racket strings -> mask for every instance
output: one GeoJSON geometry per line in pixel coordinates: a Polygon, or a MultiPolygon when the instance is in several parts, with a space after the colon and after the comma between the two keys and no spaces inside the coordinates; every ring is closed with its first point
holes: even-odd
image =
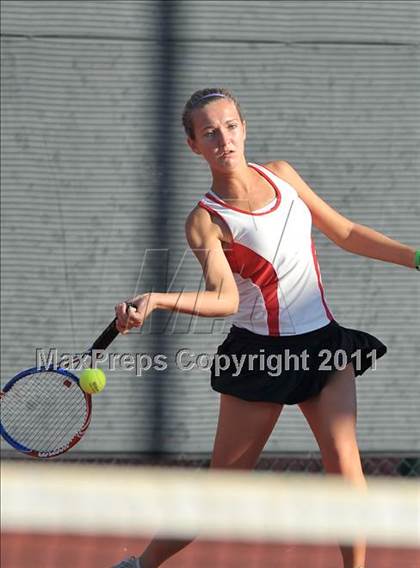
{"type": "Polygon", "coordinates": [[[38,377],[42,382],[41,388],[34,388],[34,385],[20,385],[19,396],[15,397],[14,389],[10,390],[10,395],[2,406],[4,427],[11,436],[27,447],[40,451],[50,451],[69,442],[83,424],[83,414],[81,417],[74,395],[78,389],[71,389],[72,397],[67,396],[63,397],[62,377],[58,376],[51,381],[49,377],[38,377]]]}
{"type": "Polygon", "coordinates": [[[85,422],[88,411],[84,394],[74,381],[57,372],[48,371],[43,373],[36,373],[16,382],[14,386],[3,396],[1,404],[2,418],[2,426],[10,437],[32,450],[46,452],[50,452],[67,445],[82,428],[85,422]]]}

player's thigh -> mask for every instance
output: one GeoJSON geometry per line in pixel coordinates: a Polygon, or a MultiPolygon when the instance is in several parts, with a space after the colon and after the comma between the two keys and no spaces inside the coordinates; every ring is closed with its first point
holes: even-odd
{"type": "Polygon", "coordinates": [[[274,403],[247,401],[233,396],[222,394],[220,398],[219,415],[211,463],[211,467],[220,468],[250,469],[254,467],[274,427],[284,405],[274,403]]]}
{"type": "Polygon", "coordinates": [[[299,406],[314,434],[324,458],[339,459],[347,454],[351,455],[358,454],[356,430],[357,410],[356,387],[353,367],[351,363],[345,369],[334,371],[322,391],[316,396],[298,405],[299,406]]]}

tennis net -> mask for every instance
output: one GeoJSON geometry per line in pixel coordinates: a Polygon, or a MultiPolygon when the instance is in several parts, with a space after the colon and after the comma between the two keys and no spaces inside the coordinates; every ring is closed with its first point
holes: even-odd
{"type": "Polygon", "coordinates": [[[2,568],[109,568],[125,556],[139,554],[153,534],[178,539],[197,537],[193,543],[164,564],[170,568],[228,568],[336,568],[342,565],[337,543],[346,544],[366,539],[368,543],[368,568],[420,568],[420,482],[415,480],[369,478],[367,491],[354,488],[341,479],[330,476],[265,472],[200,471],[176,468],[127,467],[23,461],[2,463],[2,568]]]}

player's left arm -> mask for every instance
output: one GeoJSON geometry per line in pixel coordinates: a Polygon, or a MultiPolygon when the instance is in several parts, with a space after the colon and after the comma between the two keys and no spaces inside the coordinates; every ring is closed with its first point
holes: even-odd
{"type": "Polygon", "coordinates": [[[356,223],[345,217],[319,197],[288,162],[282,161],[267,163],[268,168],[294,188],[311,212],[314,225],[332,241],[345,250],[352,253],[412,268],[415,268],[416,249],[392,239],[377,231],[366,226],[356,223]]]}

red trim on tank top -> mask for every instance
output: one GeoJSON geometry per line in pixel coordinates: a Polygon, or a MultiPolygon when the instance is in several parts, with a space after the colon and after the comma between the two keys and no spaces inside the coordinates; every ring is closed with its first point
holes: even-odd
{"type": "Polygon", "coordinates": [[[198,202],[198,206],[199,206],[206,210],[210,213],[215,215],[221,219],[224,223],[230,233],[232,242],[233,242],[234,238],[230,227],[228,223],[224,217],[218,212],[207,205],[201,200],[198,202]]]}
{"type": "MultiPolygon", "coordinates": [[[[254,169],[259,168],[261,168],[261,171],[267,170],[268,172],[282,181],[286,181],[284,180],[283,180],[271,169],[264,165],[264,166],[257,164],[247,164],[251,166],[249,167],[254,167],[254,169]]],[[[288,183],[287,181],[286,183],[288,183]]]]}
{"type": "Polygon", "coordinates": [[[273,180],[263,171],[259,169],[259,167],[249,164],[248,165],[257,172],[268,181],[273,188],[276,194],[276,202],[273,207],[266,211],[262,212],[252,212],[243,210],[232,205],[222,200],[209,192],[204,195],[209,199],[218,204],[233,210],[237,212],[245,214],[254,216],[258,216],[265,215],[274,211],[279,207],[281,200],[281,193],[279,189],[273,180]]]}
{"type": "Polygon", "coordinates": [[[224,220],[223,216],[218,212],[210,207],[201,200],[198,203],[199,206],[208,211],[216,215],[220,218],[224,220]]]}
{"type": "Polygon", "coordinates": [[[311,248],[312,256],[317,277],[317,280],[320,293],[322,302],[326,315],[330,321],[334,319],[332,313],[331,313],[325,300],[324,290],[322,284],[319,264],[317,259],[317,255],[314,241],[311,238],[311,248]]]}
{"type": "Polygon", "coordinates": [[[250,280],[257,285],[263,298],[267,314],[267,325],[270,336],[280,336],[280,326],[279,322],[280,308],[278,297],[278,276],[272,264],[267,260],[251,249],[237,242],[233,242],[231,247],[224,252],[233,273],[237,273],[242,277],[250,280]]]}

